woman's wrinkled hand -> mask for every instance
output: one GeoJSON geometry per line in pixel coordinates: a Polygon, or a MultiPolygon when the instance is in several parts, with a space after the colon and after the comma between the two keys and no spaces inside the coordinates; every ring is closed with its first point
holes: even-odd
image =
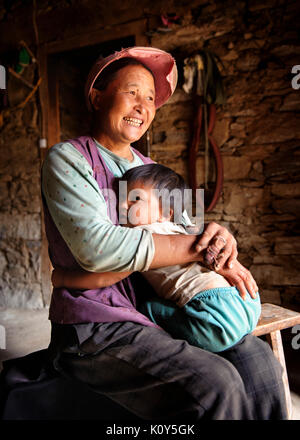
{"type": "Polygon", "coordinates": [[[217,272],[224,277],[231,285],[236,287],[239,291],[242,298],[246,299],[247,291],[252,298],[256,298],[256,294],[258,291],[258,287],[252,275],[249,270],[245,268],[242,264],[237,261],[236,260],[233,264],[232,268],[222,268],[217,272]]]}
{"type": "Polygon", "coordinates": [[[237,260],[237,242],[233,236],[225,227],[221,226],[214,222],[210,222],[205,228],[196,246],[196,250],[199,252],[203,251],[204,263],[210,267],[217,271],[224,267],[231,268],[237,260]]]}

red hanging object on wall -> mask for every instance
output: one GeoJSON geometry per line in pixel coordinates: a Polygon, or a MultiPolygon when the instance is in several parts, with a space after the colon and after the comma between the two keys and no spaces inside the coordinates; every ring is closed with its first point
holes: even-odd
{"type": "MultiPolygon", "coordinates": [[[[213,154],[216,172],[216,177],[213,194],[208,203],[205,203],[205,212],[212,211],[216,204],[222,192],[224,175],[222,157],[219,149],[212,135],[216,119],[216,103],[220,104],[224,102],[225,98],[220,75],[214,57],[211,53],[203,51],[201,55],[199,54],[191,58],[185,60],[185,77],[186,81],[182,88],[188,93],[194,92],[195,114],[193,128],[193,136],[188,153],[189,182],[195,196],[198,187],[197,178],[197,154],[201,141],[202,130],[204,132],[204,136],[206,147],[206,155],[205,159],[208,163],[208,148],[211,147],[213,154]]],[[[207,168],[205,174],[205,187],[207,178],[207,168]]]]}
{"type": "MultiPolygon", "coordinates": [[[[213,196],[207,206],[205,206],[205,213],[213,210],[221,194],[223,186],[224,171],[223,170],[223,163],[220,151],[212,135],[212,134],[216,119],[216,106],[213,104],[209,104],[209,119],[207,133],[209,142],[212,149],[216,168],[216,179],[213,196]]],[[[196,115],[194,121],[194,132],[193,137],[188,154],[189,171],[190,185],[195,195],[198,187],[196,171],[197,153],[199,148],[201,137],[201,132],[203,124],[203,105],[201,98],[198,96],[195,97],[196,111],[196,115]]]]}

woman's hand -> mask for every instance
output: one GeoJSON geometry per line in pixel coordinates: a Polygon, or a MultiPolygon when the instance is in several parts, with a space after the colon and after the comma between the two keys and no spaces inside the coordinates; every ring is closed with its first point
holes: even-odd
{"type": "Polygon", "coordinates": [[[222,268],[232,268],[237,260],[237,242],[233,236],[226,228],[221,226],[214,222],[210,222],[205,228],[196,246],[196,250],[199,252],[203,251],[204,263],[214,270],[218,271],[222,268]]]}
{"type": "Polygon", "coordinates": [[[258,291],[257,285],[249,270],[248,270],[240,263],[237,260],[232,263],[232,268],[222,268],[217,272],[224,277],[231,285],[236,287],[239,291],[242,298],[244,299],[246,298],[247,290],[252,298],[255,298],[258,291]]]}
{"type": "Polygon", "coordinates": [[[225,228],[212,221],[206,227],[201,237],[196,246],[197,251],[202,251],[204,262],[210,269],[214,270],[226,278],[229,283],[233,286],[236,286],[240,293],[242,298],[245,299],[247,291],[248,291],[251,297],[255,298],[258,291],[257,285],[250,271],[237,261],[237,242],[230,232],[225,228]]]}

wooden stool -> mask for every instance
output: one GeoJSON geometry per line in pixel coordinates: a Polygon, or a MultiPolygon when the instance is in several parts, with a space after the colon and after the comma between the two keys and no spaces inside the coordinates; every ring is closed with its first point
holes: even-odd
{"type": "Polygon", "coordinates": [[[258,336],[266,335],[267,340],[273,351],[275,356],[279,361],[283,368],[283,378],[284,388],[287,405],[288,417],[291,418],[292,410],[292,406],[289,385],[284,354],[280,330],[292,327],[297,324],[300,324],[300,313],[275,305],[267,303],[263,303],[262,306],[262,312],[256,328],[252,334],[258,336]]]}

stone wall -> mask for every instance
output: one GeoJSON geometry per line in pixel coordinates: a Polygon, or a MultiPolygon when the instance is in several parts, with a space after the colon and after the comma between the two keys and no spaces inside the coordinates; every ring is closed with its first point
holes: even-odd
{"type": "MultiPolygon", "coordinates": [[[[178,60],[204,47],[217,54],[223,64],[220,68],[223,76],[227,97],[226,105],[218,107],[217,120],[213,134],[222,153],[224,168],[224,184],[221,196],[213,211],[206,214],[206,220],[214,220],[229,228],[238,241],[240,261],[251,270],[260,288],[263,301],[286,305],[299,310],[300,306],[299,245],[297,241],[299,212],[299,151],[300,127],[299,119],[300,101],[300,90],[294,90],[291,85],[291,67],[299,63],[300,50],[294,18],[297,10],[296,2],[268,2],[249,2],[249,9],[245,11],[245,3],[239,1],[236,7],[228,8],[228,2],[222,6],[214,2],[206,3],[204,7],[188,11],[183,18],[184,26],[174,25],[171,33],[153,35],[151,43],[155,46],[176,53],[178,60]]],[[[160,109],[153,125],[153,137],[152,154],[154,159],[171,167],[188,179],[187,148],[192,136],[191,121],[194,112],[192,99],[179,87],[169,103],[160,109]]],[[[203,181],[204,149],[202,144],[197,159],[197,178],[200,185],[203,181]]]]}
{"type": "MultiPolygon", "coordinates": [[[[24,108],[7,112],[4,117],[4,123],[0,129],[0,277],[0,307],[39,308],[43,306],[40,271],[41,235],[41,211],[40,207],[39,178],[40,164],[38,146],[39,133],[38,128],[38,114],[35,99],[33,99],[24,108]]],[[[19,80],[9,74],[7,85],[10,108],[13,108],[23,101],[31,90],[19,80]]],[[[31,65],[24,74],[24,78],[33,83],[34,69],[31,65]]]]}
{"type": "MultiPolygon", "coordinates": [[[[214,220],[228,227],[238,240],[240,261],[250,269],[259,284],[263,301],[286,305],[300,310],[299,277],[298,273],[300,248],[297,242],[300,188],[298,180],[300,90],[293,90],[291,83],[291,67],[300,63],[300,51],[297,28],[297,1],[288,0],[244,1],[179,1],[159,2],[139,1],[133,9],[132,2],[123,1],[119,14],[113,14],[120,2],[113,1],[111,10],[96,10],[94,0],[61,2],[55,7],[45,0],[39,2],[37,16],[40,27],[40,41],[51,41],[70,36],[75,28],[78,33],[87,31],[77,15],[84,16],[91,29],[111,24],[112,39],[114,26],[131,19],[148,17],[149,44],[172,52],[180,67],[185,57],[205,47],[217,54],[222,62],[221,70],[227,96],[226,104],[217,108],[217,120],[213,135],[222,153],[224,168],[224,184],[221,196],[213,211],[206,214],[206,221],[214,220]],[[168,32],[161,31],[160,12],[176,12],[180,18],[179,24],[172,24],[168,32]],[[58,26],[63,14],[72,18],[74,26],[58,26]]],[[[40,269],[41,227],[39,191],[39,170],[40,166],[38,146],[39,126],[37,96],[26,107],[9,115],[1,129],[0,201],[0,265],[1,277],[0,306],[41,307],[45,304],[42,297],[40,269]]],[[[179,81],[178,89],[168,103],[158,111],[153,125],[151,154],[154,159],[173,168],[188,180],[187,154],[192,135],[193,103],[191,97],[184,92],[179,81]]],[[[7,47],[13,47],[24,33],[34,46],[34,38],[31,26],[24,26],[30,21],[27,15],[21,18],[23,2],[13,2],[16,7],[0,16],[0,38],[13,18],[16,24],[15,33],[7,38],[7,47]]],[[[29,90],[9,76],[9,91],[10,105],[21,100],[29,90]]],[[[200,147],[197,161],[197,176],[199,184],[203,181],[204,151],[200,147]]],[[[33,80],[35,69],[33,65],[26,73],[28,80],[33,80]]]]}

